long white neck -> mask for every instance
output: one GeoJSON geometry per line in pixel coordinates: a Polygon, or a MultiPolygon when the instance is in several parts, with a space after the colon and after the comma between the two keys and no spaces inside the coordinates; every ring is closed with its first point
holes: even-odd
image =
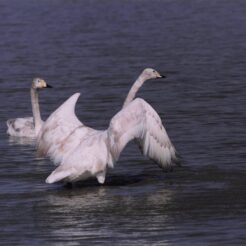
{"type": "Polygon", "coordinates": [[[123,107],[123,108],[127,106],[135,97],[136,94],[140,88],[146,80],[142,75],[143,74],[141,74],[134,83],[129,92],[124,102],[123,107]]]}
{"type": "Polygon", "coordinates": [[[40,112],[39,106],[38,93],[36,89],[35,88],[31,88],[31,99],[32,109],[34,121],[35,132],[37,136],[39,131],[41,129],[42,123],[40,112]]]}

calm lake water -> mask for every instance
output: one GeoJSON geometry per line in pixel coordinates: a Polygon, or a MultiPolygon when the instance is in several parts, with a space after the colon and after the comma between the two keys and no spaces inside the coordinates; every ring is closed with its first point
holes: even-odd
{"type": "Polygon", "coordinates": [[[0,52],[1,56],[0,95],[0,220],[0,245],[246,245],[246,128],[246,2],[242,0],[233,1],[225,0],[208,1],[192,0],[137,0],[133,1],[91,0],[78,1],[52,0],[33,1],[1,0],[0,5],[0,52]],[[54,168],[53,163],[47,159],[37,159],[34,147],[25,140],[10,139],[7,135],[5,122],[9,118],[31,116],[29,89],[33,77],[40,76],[56,88],[39,92],[43,120],[74,92],[82,92],[76,110],[79,117],[85,124],[100,129],[106,128],[111,117],[119,110],[130,87],[136,78],[145,67],[152,67],[165,74],[167,79],[147,82],[138,95],[146,100],[159,112],[170,137],[183,159],[183,166],[170,173],[163,173],[154,163],[143,157],[135,145],[131,144],[126,148],[114,169],[108,171],[105,185],[99,185],[96,180],[81,183],[71,190],[59,184],[47,185],[44,180],[54,168]]]}

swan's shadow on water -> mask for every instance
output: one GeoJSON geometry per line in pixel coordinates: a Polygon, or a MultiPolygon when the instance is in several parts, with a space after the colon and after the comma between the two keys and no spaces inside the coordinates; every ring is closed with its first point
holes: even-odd
{"type": "Polygon", "coordinates": [[[156,167],[153,163],[148,166],[139,170],[136,167],[132,169],[130,167],[129,172],[122,171],[124,172],[121,175],[121,170],[114,171],[107,174],[106,179],[104,184],[99,184],[96,178],[92,178],[85,180],[78,181],[74,183],[57,182],[56,184],[49,185],[48,190],[62,190],[81,189],[90,188],[95,187],[93,188],[106,187],[104,188],[117,187],[131,186],[138,185],[143,186],[149,184],[153,184],[160,182],[171,185],[173,184],[180,183],[179,179],[180,180],[184,180],[184,178],[191,175],[195,171],[187,166],[181,165],[183,166],[177,166],[168,172],[164,171],[158,167],[156,167]]]}
{"type": "Polygon", "coordinates": [[[165,172],[160,171],[158,172],[146,172],[135,175],[129,175],[131,176],[123,175],[112,175],[106,178],[105,183],[103,184],[99,184],[97,180],[94,178],[82,181],[79,181],[75,183],[60,183],[59,186],[62,189],[68,189],[66,190],[74,189],[78,189],[96,187],[102,187],[106,188],[115,187],[124,187],[137,185],[141,185],[154,184],[159,182],[162,181],[169,185],[177,182],[180,177],[183,181],[183,177],[188,175],[191,171],[189,168],[179,167],[175,170],[177,171],[165,172]]]}
{"type": "Polygon", "coordinates": [[[154,185],[162,182],[167,185],[178,185],[186,183],[193,183],[197,184],[204,182],[213,182],[215,181],[219,183],[226,181],[225,178],[229,176],[232,180],[237,173],[236,171],[234,176],[232,172],[222,170],[215,166],[207,166],[198,168],[194,168],[186,166],[178,167],[173,171],[168,173],[160,171],[156,171],[151,172],[145,171],[136,175],[129,175],[131,176],[123,175],[112,175],[107,177],[105,182],[103,185],[98,183],[96,179],[92,179],[81,181],[71,184],[72,183],[62,184],[60,182],[59,187],[62,189],[79,189],[95,187],[102,187],[106,188],[136,186],[144,186],[150,184],[154,185]]]}
{"type": "Polygon", "coordinates": [[[82,182],[75,183],[72,185],[66,185],[58,184],[50,189],[44,194],[49,205],[53,205],[49,208],[56,210],[59,209],[63,211],[73,208],[92,210],[98,206],[102,209],[107,209],[112,206],[115,202],[119,208],[121,203],[133,204],[138,204],[138,199],[134,200],[138,197],[142,200],[141,196],[154,201],[157,196],[159,200],[169,200],[172,193],[172,188],[164,182],[159,183],[161,179],[147,178],[141,175],[129,176],[115,176],[108,177],[104,185],[99,184],[96,179],[89,180],[82,182]],[[59,204],[59,208],[55,207],[59,204]]]}
{"type": "Polygon", "coordinates": [[[117,176],[113,175],[115,176],[108,177],[105,182],[104,184],[99,184],[96,179],[90,179],[83,181],[79,181],[75,183],[64,183],[64,184],[60,186],[65,189],[77,189],[93,187],[111,187],[128,186],[137,184],[144,181],[145,179],[144,177],[139,175],[133,176],[117,176]]]}

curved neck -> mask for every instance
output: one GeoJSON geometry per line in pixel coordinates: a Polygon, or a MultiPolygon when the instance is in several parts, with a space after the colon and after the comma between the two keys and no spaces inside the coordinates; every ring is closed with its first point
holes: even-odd
{"type": "Polygon", "coordinates": [[[32,109],[34,121],[35,132],[36,134],[37,135],[41,127],[42,123],[40,112],[39,105],[38,97],[38,93],[36,89],[35,88],[31,88],[31,99],[32,109]]]}
{"type": "Polygon", "coordinates": [[[136,94],[140,88],[146,80],[147,79],[142,78],[144,77],[140,75],[136,81],[135,81],[128,94],[124,102],[123,107],[123,108],[127,106],[135,97],[136,94]]]}

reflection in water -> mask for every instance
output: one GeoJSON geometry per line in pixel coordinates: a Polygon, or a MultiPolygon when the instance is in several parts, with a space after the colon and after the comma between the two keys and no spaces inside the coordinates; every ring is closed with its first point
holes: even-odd
{"type": "Polygon", "coordinates": [[[10,136],[8,140],[10,146],[19,145],[28,145],[35,146],[36,142],[36,139],[34,138],[20,137],[16,137],[10,136]]]}
{"type": "MultiPolygon", "coordinates": [[[[167,189],[163,190],[156,190],[150,194],[149,192],[142,191],[141,196],[131,191],[122,195],[111,195],[114,191],[114,187],[99,187],[70,190],[65,193],[63,189],[55,194],[51,194],[47,196],[47,200],[48,204],[46,213],[47,219],[50,223],[49,225],[50,237],[55,238],[63,238],[69,240],[75,238],[84,240],[82,241],[92,240],[96,238],[98,242],[104,242],[107,237],[113,240],[120,239],[128,240],[126,236],[136,241],[130,245],[138,245],[145,242],[145,238],[158,237],[163,245],[168,245],[166,240],[160,237],[160,230],[162,230],[163,226],[167,227],[169,216],[165,212],[165,207],[172,202],[172,191],[167,189]]],[[[140,186],[124,187],[117,188],[117,190],[126,189],[139,190],[144,188],[140,186]]]]}

